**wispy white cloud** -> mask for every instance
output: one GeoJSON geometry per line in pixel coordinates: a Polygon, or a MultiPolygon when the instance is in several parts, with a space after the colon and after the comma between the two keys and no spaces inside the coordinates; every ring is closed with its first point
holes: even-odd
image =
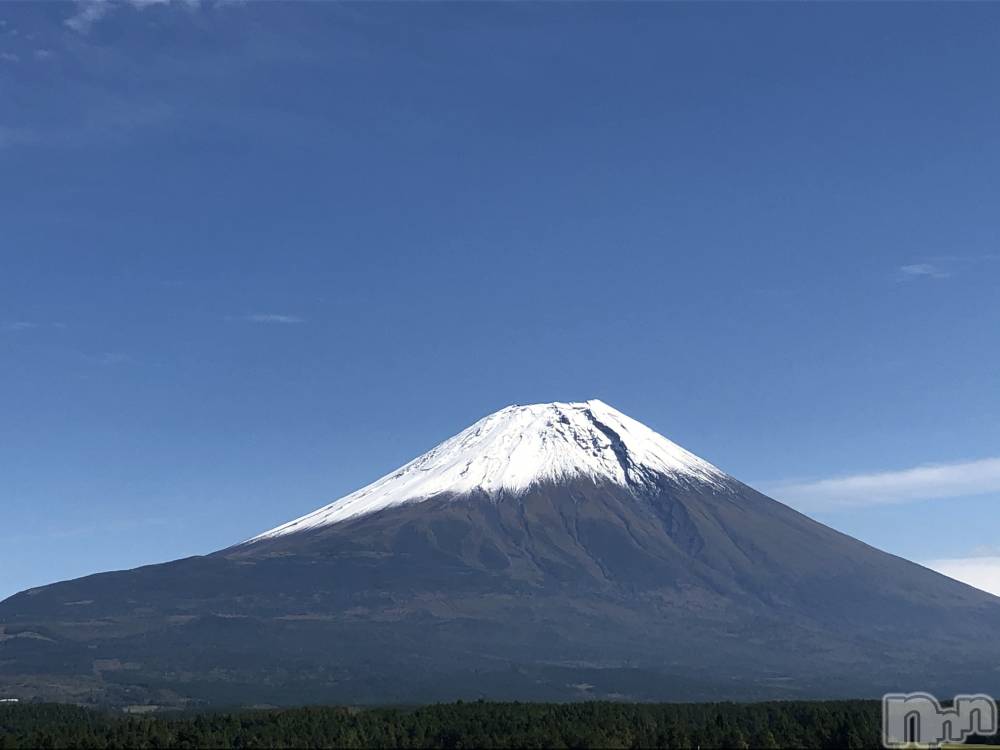
{"type": "Polygon", "coordinates": [[[92,364],[109,367],[133,364],[137,361],[131,355],[123,352],[110,351],[93,354],[86,354],[82,355],[85,361],[92,364]]]}
{"type": "Polygon", "coordinates": [[[20,320],[18,321],[11,321],[0,324],[0,329],[5,331],[16,332],[24,331],[40,327],[36,322],[20,320]]]}
{"type": "Polygon", "coordinates": [[[11,63],[16,63],[20,62],[20,56],[15,53],[8,52],[4,51],[5,52],[0,52],[0,61],[11,63]]]}
{"type": "MultiPolygon", "coordinates": [[[[74,31],[82,35],[88,34],[96,24],[117,7],[126,6],[141,10],[155,6],[162,6],[171,5],[175,0],[77,0],[76,12],[64,21],[65,25],[74,31]]],[[[192,8],[197,8],[200,4],[200,0],[176,0],[180,4],[192,8]]]]}
{"type": "Polygon", "coordinates": [[[64,329],[68,327],[66,323],[62,322],[40,322],[29,320],[14,320],[0,323],[0,331],[15,332],[21,332],[38,329],[64,329]]]}
{"type": "Polygon", "coordinates": [[[995,492],[1000,493],[1000,458],[988,458],[980,460],[920,466],[896,471],[862,474],[803,482],[782,482],[766,485],[765,491],[792,506],[806,511],[827,511],[873,505],[899,504],[926,500],[978,495],[995,492]]]}
{"type": "Polygon", "coordinates": [[[88,34],[93,26],[113,9],[110,0],[78,0],[75,13],[66,19],[63,23],[70,29],[80,34],[88,34]]]}
{"type": "Polygon", "coordinates": [[[900,278],[904,280],[911,280],[923,278],[938,279],[950,278],[953,274],[937,265],[929,263],[917,263],[902,266],[898,269],[900,278]]]}
{"type": "Polygon", "coordinates": [[[990,264],[1000,259],[1000,253],[980,253],[978,254],[963,254],[939,255],[925,258],[918,262],[900,266],[896,269],[895,276],[896,280],[902,282],[911,282],[930,279],[935,280],[948,279],[970,271],[985,264],[990,264]]]}
{"type": "Polygon", "coordinates": [[[236,318],[248,322],[278,324],[295,324],[304,323],[305,319],[294,315],[269,313],[255,313],[236,318]]]}
{"type": "Polygon", "coordinates": [[[1000,556],[981,556],[977,557],[936,559],[924,562],[925,566],[952,578],[1000,597],[1000,556]]]}

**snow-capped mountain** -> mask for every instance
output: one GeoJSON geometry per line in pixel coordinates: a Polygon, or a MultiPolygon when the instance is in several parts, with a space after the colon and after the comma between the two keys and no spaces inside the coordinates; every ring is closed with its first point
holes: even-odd
{"type": "Polygon", "coordinates": [[[701,700],[806,697],[871,697],[901,691],[1000,693],[1000,600],[836,532],[767,497],[600,401],[509,407],[487,417],[376,482],[295,521],[213,554],[44,586],[0,602],[0,688],[7,695],[77,701],[83,694],[114,703],[412,703],[459,698],[701,700]]]}
{"type": "Polygon", "coordinates": [[[612,484],[628,489],[648,490],[665,476],[680,481],[698,482],[721,489],[727,477],[722,471],[600,400],[581,402],[509,406],[486,417],[412,461],[367,486],[313,512],[252,538],[251,542],[323,527],[406,503],[418,502],[442,495],[461,496],[478,492],[492,498],[521,494],[534,485],[583,479],[612,484]]]}

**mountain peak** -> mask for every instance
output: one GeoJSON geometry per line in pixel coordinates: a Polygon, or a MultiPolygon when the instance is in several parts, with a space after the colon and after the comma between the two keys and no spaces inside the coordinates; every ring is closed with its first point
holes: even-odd
{"type": "Polygon", "coordinates": [[[462,495],[479,492],[492,497],[521,494],[534,484],[583,478],[598,482],[609,482],[635,490],[654,485],[659,477],[719,486],[727,476],[720,470],[633,419],[597,399],[581,402],[510,405],[484,418],[405,465],[365,487],[311,513],[252,538],[252,542],[330,525],[405,503],[416,502],[447,494],[462,495]]]}

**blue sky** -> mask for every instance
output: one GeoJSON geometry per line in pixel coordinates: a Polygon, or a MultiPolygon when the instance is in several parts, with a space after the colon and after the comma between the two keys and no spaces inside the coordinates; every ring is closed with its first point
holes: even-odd
{"type": "Polygon", "coordinates": [[[0,18],[0,596],[53,580],[213,551],[313,509],[373,479],[508,403],[602,398],[740,478],[871,544],[1000,587],[1000,345],[1000,100],[994,91],[1000,56],[1000,6],[993,4],[403,4],[144,2],[3,3],[0,18]]]}

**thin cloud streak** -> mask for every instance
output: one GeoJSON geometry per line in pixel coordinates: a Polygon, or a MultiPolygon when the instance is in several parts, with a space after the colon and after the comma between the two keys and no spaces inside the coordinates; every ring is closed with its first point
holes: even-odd
{"type": "Polygon", "coordinates": [[[298,324],[306,322],[303,318],[293,315],[285,314],[257,313],[244,316],[240,319],[248,322],[259,323],[282,324],[298,324]]]}
{"type": "Polygon", "coordinates": [[[1000,260],[1000,254],[988,253],[986,254],[960,255],[943,255],[926,258],[918,262],[902,265],[896,269],[896,280],[903,283],[924,280],[938,280],[949,279],[974,268],[1000,260]]]}
{"type": "Polygon", "coordinates": [[[91,358],[91,361],[104,366],[114,366],[118,365],[131,364],[135,362],[134,358],[129,354],[121,352],[106,352],[91,358]]]}
{"type": "Polygon", "coordinates": [[[995,595],[1000,596],[1000,556],[985,556],[968,558],[951,558],[932,560],[923,563],[926,567],[974,587],[995,595]]]}
{"type": "Polygon", "coordinates": [[[1000,458],[987,458],[979,460],[946,464],[927,465],[901,470],[824,479],[808,482],[787,482],[771,484],[766,490],[778,499],[801,510],[812,511],[831,511],[876,505],[901,504],[927,500],[979,495],[1000,491],[1000,458]]]}
{"type": "Polygon", "coordinates": [[[7,331],[16,332],[30,330],[38,327],[38,324],[30,321],[12,321],[0,325],[0,329],[7,331]]]}
{"type": "Polygon", "coordinates": [[[928,263],[919,263],[915,264],[903,265],[898,269],[902,279],[909,280],[922,278],[943,279],[949,278],[952,274],[936,265],[928,263]]]}
{"type": "Polygon", "coordinates": [[[46,329],[64,329],[68,327],[66,323],[60,322],[51,322],[43,323],[27,320],[17,320],[0,323],[0,331],[11,332],[22,332],[31,330],[46,329]]]}

